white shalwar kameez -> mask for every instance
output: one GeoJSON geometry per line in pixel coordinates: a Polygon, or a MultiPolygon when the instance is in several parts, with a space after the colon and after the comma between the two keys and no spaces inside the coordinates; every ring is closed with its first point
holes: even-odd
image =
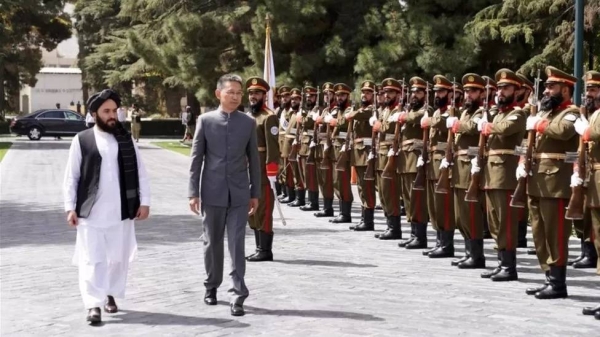
{"type": "MultiPolygon", "coordinates": [[[[102,159],[98,189],[94,204],[88,217],[78,219],[75,253],[72,260],[73,264],[79,267],[79,285],[84,305],[86,309],[101,307],[105,304],[108,295],[121,299],[124,298],[129,263],[134,260],[137,250],[137,245],[133,219],[121,220],[121,201],[119,177],[118,152],[118,143],[114,136],[101,130],[95,125],[94,132],[96,144],[102,159]]],[[[80,176],[80,167],[82,156],[78,136],[72,140],[64,181],[64,201],[65,211],[75,210],[77,195],[77,188],[80,176]]],[[[150,206],[150,192],[147,174],[137,147],[134,142],[137,159],[139,181],[140,201],[141,205],[150,206]]]]}

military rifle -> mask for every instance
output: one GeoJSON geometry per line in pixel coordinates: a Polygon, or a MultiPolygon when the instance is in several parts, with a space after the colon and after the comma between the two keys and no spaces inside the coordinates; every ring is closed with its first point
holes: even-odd
{"type": "MultiPolygon", "coordinates": [[[[400,133],[401,127],[400,123],[396,120],[393,143],[391,151],[394,153],[390,156],[388,152],[388,160],[384,169],[382,173],[382,178],[387,179],[393,179],[396,174],[397,167],[396,158],[398,154],[399,149],[400,133]]],[[[404,102],[400,101],[399,106],[399,110],[402,111],[403,107],[403,103],[404,102]]],[[[403,81],[402,92],[404,95],[404,90],[406,86],[403,81]]]]}
{"type": "MultiPolygon", "coordinates": [[[[375,167],[377,155],[376,143],[378,134],[378,132],[372,129],[371,145],[371,149],[368,157],[367,166],[364,176],[364,180],[370,181],[375,180],[375,167]]],[[[373,115],[377,120],[378,106],[378,99],[377,92],[375,92],[374,99],[374,108],[373,115]]]]}
{"type": "MultiPolygon", "coordinates": [[[[429,133],[427,127],[423,131],[423,135],[422,139],[423,147],[421,152],[421,156],[424,162],[422,166],[417,168],[417,174],[415,179],[413,183],[413,190],[424,190],[426,181],[426,167],[429,160],[428,144],[429,142],[429,133]]],[[[429,81],[426,84],[426,94],[425,113],[424,117],[428,119],[429,109],[429,81]]]]}
{"type": "MultiPolygon", "coordinates": [[[[477,150],[476,161],[480,171],[471,174],[471,178],[465,197],[465,202],[479,202],[479,191],[481,172],[483,168],[485,161],[485,149],[487,138],[483,133],[480,133],[478,146],[477,150]]],[[[486,84],[486,95],[484,101],[484,110],[481,118],[485,121],[487,121],[487,116],[489,108],[489,77],[486,84]]]]}
{"type": "MultiPolygon", "coordinates": [[[[445,157],[448,167],[444,167],[440,169],[439,179],[436,185],[435,193],[444,194],[449,193],[450,189],[450,167],[453,163],[454,159],[454,153],[453,149],[454,143],[454,134],[452,128],[448,128],[447,146],[445,152],[445,157]]],[[[454,77],[453,82],[453,96],[451,105],[448,112],[449,117],[454,117],[456,109],[456,82],[454,77]]]]}
{"type": "MultiPolygon", "coordinates": [[[[292,148],[288,157],[288,161],[293,162],[298,162],[299,151],[301,147],[301,137],[303,129],[303,123],[297,123],[297,112],[294,116],[294,120],[296,123],[296,131],[295,138],[292,145],[292,148]]],[[[298,113],[302,114],[303,109],[305,109],[305,87],[302,88],[301,100],[299,109],[298,113]]]]}
{"type": "MultiPolygon", "coordinates": [[[[580,220],[584,218],[584,207],[585,193],[583,185],[572,187],[572,194],[565,214],[565,218],[571,220],[580,220]]],[[[575,169],[581,179],[584,179],[586,174],[586,154],[587,146],[583,139],[583,136],[580,136],[577,158],[577,165],[575,169]]],[[[583,120],[587,120],[587,112],[585,104],[585,94],[582,94],[582,97],[580,109],[580,118],[583,120]]],[[[583,88],[586,88],[585,83],[583,88]]]]}
{"type": "MultiPolygon", "coordinates": [[[[513,194],[510,204],[511,207],[520,208],[526,207],[527,201],[526,191],[527,177],[520,177],[517,182],[517,186],[513,194]]],[[[535,142],[536,132],[535,128],[529,131],[527,141],[527,147],[525,157],[525,163],[524,163],[526,175],[530,174],[533,158],[533,149],[535,142]]],[[[539,70],[535,81],[534,98],[530,112],[530,116],[534,117],[537,113],[537,105],[539,92],[540,76],[540,72],[539,70]]]]}
{"type": "MultiPolygon", "coordinates": [[[[330,157],[331,157],[331,151],[333,150],[333,146],[331,138],[332,134],[330,123],[325,123],[327,124],[326,129],[326,141],[323,152],[323,158],[321,162],[320,169],[325,170],[330,169],[332,165],[330,157]]],[[[329,96],[332,92],[329,92],[328,97],[329,102],[327,102],[327,106],[329,110],[328,113],[331,114],[331,100],[329,96]]]]}

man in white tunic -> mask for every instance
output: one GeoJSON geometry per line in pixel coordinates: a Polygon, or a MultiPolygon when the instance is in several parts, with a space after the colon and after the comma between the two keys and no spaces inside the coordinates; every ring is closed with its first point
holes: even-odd
{"type": "Polygon", "coordinates": [[[96,122],[94,127],[81,132],[74,137],[71,146],[64,181],[64,202],[68,224],[77,228],[76,246],[73,263],[79,266],[79,285],[84,305],[88,311],[87,320],[93,325],[101,322],[101,306],[108,314],[117,312],[116,298],[124,298],[129,263],[133,260],[137,249],[134,227],[134,220],[144,220],[149,216],[150,195],[148,178],[138,150],[129,134],[118,121],[117,110],[120,105],[120,98],[116,92],[107,89],[90,97],[87,103],[88,111],[94,114],[96,122]]]}

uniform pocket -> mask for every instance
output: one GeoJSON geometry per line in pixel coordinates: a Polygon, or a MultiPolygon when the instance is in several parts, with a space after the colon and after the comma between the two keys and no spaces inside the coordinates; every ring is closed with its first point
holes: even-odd
{"type": "Polygon", "coordinates": [[[537,166],[537,168],[536,172],[540,174],[551,175],[557,174],[560,170],[563,164],[563,162],[558,160],[548,159],[541,159],[537,166]]]}

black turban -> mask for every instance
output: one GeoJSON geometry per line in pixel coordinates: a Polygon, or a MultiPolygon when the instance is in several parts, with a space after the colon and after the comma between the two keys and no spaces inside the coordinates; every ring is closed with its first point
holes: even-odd
{"type": "Polygon", "coordinates": [[[106,89],[94,94],[89,98],[86,104],[89,113],[97,112],[100,106],[105,102],[110,99],[116,103],[117,107],[121,107],[121,101],[120,96],[116,92],[111,89],[106,89]]]}

